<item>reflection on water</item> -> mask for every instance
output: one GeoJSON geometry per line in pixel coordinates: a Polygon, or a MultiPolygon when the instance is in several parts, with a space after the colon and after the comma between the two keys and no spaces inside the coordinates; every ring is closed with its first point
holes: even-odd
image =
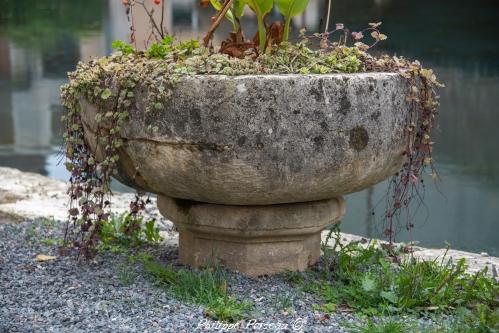
{"type": "MultiPolygon", "coordinates": [[[[428,182],[426,193],[426,206],[421,209],[416,221],[417,226],[411,233],[401,232],[400,238],[406,240],[416,239],[427,245],[442,246],[446,241],[462,249],[488,252],[499,256],[499,132],[496,127],[499,122],[499,44],[493,40],[499,33],[499,4],[494,0],[459,1],[338,0],[334,2],[333,22],[343,22],[354,30],[361,28],[366,22],[383,21],[383,30],[390,37],[383,46],[385,50],[421,60],[424,64],[435,69],[440,78],[447,86],[441,93],[440,128],[434,139],[437,143],[435,155],[443,180],[437,188],[428,182]]],[[[0,14],[0,165],[46,174],[61,179],[67,179],[67,172],[58,163],[57,149],[61,143],[59,119],[62,111],[59,102],[59,86],[65,82],[66,72],[73,69],[78,61],[110,53],[111,40],[126,39],[127,23],[119,0],[4,0],[0,14]]],[[[349,208],[343,224],[344,231],[376,237],[379,231],[375,224],[383,208],[378,203],[384,194],[386,184],[380,184],[373,188],[347,197],[349,208]],[[374,207],[378,215],[370,214],[374,207]]],[[[208,10],[198,9],[197,0],[169,1],[168,13],[169,31],[183,38],[200,36],[209,26],[212,13],[208,10]]],[[[296,27],[306,25],[312,32],[321,29],[326,1],[312,0],[309,10],[294,22],[296,27]]],[[[256,30],[255,25],[250,25],[248,35],[256,30]]],[[[221,30],[230,29],[226,24],[221,30]]]]}

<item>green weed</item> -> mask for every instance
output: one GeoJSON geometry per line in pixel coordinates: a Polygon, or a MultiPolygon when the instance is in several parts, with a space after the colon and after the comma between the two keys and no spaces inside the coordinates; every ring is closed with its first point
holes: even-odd
{"type": "Polygon", "coordinates": [[[459,308],[451,315],[437,315],[431,316],[433,325],[430,328],[428,324],[423,324],[418,322],[417,317],[413,316],[408,318],[394,317],[384,318],[376,322],[369,318],[365,324],[346,325],[351,333],[495,333],[499,331],[499,309],[492,310],[486,306],[481,305],[472,310],[464,308],[459,308]]]}
{"type": "Polygon", "coordinates": [[[131,285],[135,280],[137,276],[136,272],[132,270],[130,270],[128,266],[123,264],[124,265],[119,266],[118,271],[118,278],[122,285],[127,286],[131,285]]]}
{"type": "Polygon", "coordinates": [[[218,269],[192,270],[186,269],[175,269],[171,266],[165,266],[151,259],[151,256],[144,256],[133,257],[132,261],[142,260],[145,272],[151,277],[155,284],[166,289],[180,299],[205,306],[205,310],[207,315],[217,320],[233,322],[244,318],[251,309],[253,305],[248,301],[239,301],[228,293],[227,288],[227,280],[222,271],[218,269]]]}
{"type": "Polygon", "coordinates": [[[287,312],[294,311],[293,299],[289,294],[286,294],[278,296],[277,301],[277,307],[281,310],[287,312]]]}
{"type": "MultiPolygon", "coordinates": [[[[468,274],[466,261],[462,259],[454,262],[445,255],[438,260],[426,261],[409,256],[402,260],[397,249],[380,246],[375,242],[364,244],[353,242],[346,244],[341,243],[339,229],[334,229],[327,238],[335,237],[334,247],[323,246],[324,255],[322,263],[318,270],[309,272],[303,280],[292,274],[287,275],[288,280],[302,285],[304,291],[318,295],[324,304],[315,306],[316,311],[331,312],[338,306],[350,308],[360,315],[377,316],[410,315],[417,317],[445,314],[454,318],[456,313],[455,308],[469,309],[466,315],[455,319],[455,331],[464,327],[471,332],[483,332],[478,329],[495,327],[497,323],[497,314],[499,286],[496,280],[488,275],[487,268],[474,274],[468,274]]],[[[395,332],[402,327],[397,323],[388,322],[377,325],[372,322],[366,326],[367,332],[395,332]]]]}
{"type": "Polygon", "coordinates": [[[475,308],[471,309],[463,308],[463,307],[456,309],[453,316],[450,319],[444,320],[438,317],[432,321],[436,323],[435,327],[422,331],[425,333],[495,333],[499,332],[499,308],[492,309],[483,304],[478,304],[475,308]]]}
{"type": "Polygon", "coordinates": [[[113,253],[126,253],[130,247],[138,247],[147,244],[157,244],[162,240],[154,220],[144,221],[143,217],[136,217],[130,214],[126,213],[121,215],[113,215],[108,220],[103,222],[101,230],[101,242],[98,247],[98,250],[103,251],[109,251],[113,253]]]}
{"type": "Polygon", "coordinates": [[[377,323],[369,319],[365,325],[357,325],[351,328],[350,332],[355,333],[404,333],[415,332],[415,328],[412,325],[402,321],[398,321],[392,319],[384,321],[377,323]]]}
{"type": "Polygon", "coordinates": [[[305,280],[305,274],[302,272],[291,271],[287,271],[282,274],[282,277],[287,281],[294,284],[300,284],[304,282],[305,280]]]}

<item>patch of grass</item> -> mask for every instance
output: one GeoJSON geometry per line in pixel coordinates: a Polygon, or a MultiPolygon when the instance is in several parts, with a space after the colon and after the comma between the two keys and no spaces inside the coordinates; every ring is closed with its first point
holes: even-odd
{"type": "Polygon", "coordinates": [[[227,280],[222,270],[216,268],[199,270],[180,269],[176,269],[171,266],[165,266],[153,260],[150,255],[139,254],[141,255],[131,257],[132,262],[141,261],[145,271],[155,284],[166,289],[178,298],[186,301],[205,306],[205,310],[207,315],[217,320],[233,322],[244,318],[252,308],[252,304],[248,301],[239,301],[228,293],[227,286],[227,280]]]}
{"type": "Polygon", "coordinates": [[[377,323],[369,319],[365,325],[358,325],[351,328],[350,332],[353,333],[404,333],[415,332],[416,328],[412,325],[408,323],[402,321],[398,321],[392,319],[384,321],[377,323]]]}
{"type": "Polygon", "coordinates": [[[124,264],[118,267],[118,278],[122,285],[124,286],[128,286],[132,284],[135,280],[138,274],[134,271],[129,269],[130,268],[126,265],[124,264]]]}
{"type": "Polygon", "coordinates": [[[290,271],[286,271],[280,276],[284,279],[289,282],[297,285],[302,284],[305,280],[305,274],[302,272],[290,271]]]}
{"type": "Polygon", "coordinates": [[[452,315],[439,315],[431,316],[433,325],[429,328],[427,324],[423,324],[418,321],[416,316],[382,318],[376,322],[369,318],[366,323],[351,325],[347,325],[349,332],[354,333],[495,333],[499,331],[499,309],[492,310],[486,306],[481,305],[471,310],[462,307],[455,310],[452,315]]]}
{"type": "Polygon", "coordinates": [[[52,217],[50,218],[41,218],[33,220],[30,225],[26,230],[26,238],[29,244],[40,243],[47,246],[59,246],[63,244],[63,237],[51,237],[51,236],[44,238],[40,236],[48,234],[50,230],[55,228],[59,226],[60,222],[52,217]]]}
{"type": "Polygon", "coordinates": [[[336,311],[336,306],[338,306],[334,303],[323,303],[325,304],[317,305],[319,304],[314,304],[313,307],[314,310],[326,313],[332,313],[336,311]]]}
{"type": "Polygon", "coordinates": [[[287,293],[283,295],[279,295],[276,300],[276,302],[277,308],[284,312],[294,312],[293,298],[287,293]]]}
{"type": "MultiPolygon", "coordinates": [[[[364,244],[357,242],[346,244],[341,243],[339,229],[334,229],[328,237],[334,237],[336,241],[333,248],[323,246],[324,255],[322,264],[317,271],[309,272],[304,280],[297,279],[290,274],[288,280],[301,282],[303,290],[318,295],[324,302],[315,309],[325,312],[333,312],[336,306],[355,310],[360,315],[374,316],[411,315],[417,317],[439,314],[454,315],[456,308],[469,308],[468,321],[481,319],[482,327],[493,327],[497,315],[495,311],[499,304],[499,283],[487,274],[487,268],[472,275],[467,272],[466,260],[462,259],[454,262],[445,255],[438,260],[424,261],[410,256],[403,260],[398,254],[397,249],[381,246],[375,242],[364,244]]],[[[460,322],[457,326],[472,328],[460,322]]],[[[397,326],[387,324],[388,328],[397,326]]]]}
{"type": "Polygon", "coordinates": [[[436,324],[434,328],[423,330],[424,333],[495,333],[499,332],[499,308],[491,309],[483,304],[478,304],[475,308],[471,309],[464,308],[462,307],[457,309],[451,317],[446,320],[437,317],[437,318],[433,320],[436,324]]]}

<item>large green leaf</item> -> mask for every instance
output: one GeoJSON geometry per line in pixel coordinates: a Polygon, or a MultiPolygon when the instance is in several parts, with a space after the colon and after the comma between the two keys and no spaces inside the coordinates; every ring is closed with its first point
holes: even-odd
{"type": "Polygon", "coordinates": [[[243,1],[259,16],[263,17],[271,11],[273,7],[273,0],[241,0],[243,1]]]}
{"type": "Polygon", "coordinates": [[[214,10],[220,11],[222,7],[222,4],[218,1],[220,0],[210,0],[211,5],[216,9],[214,10]]]}
{"type": "Polygon", "coordinates": [[[275,0],[276,5],[280,13],[287,18],[290,18],[298,15],[304,12],[304,11],[308,5],[309,0],[275,0]]]}
{"type": "Polygon", "coordinates": [[[235,13],[236,17],[242,17],[244,13],[244,9],[246,5],[244,1],[242,0],[234,0],[233,5],[233,12],[235,13]]]}

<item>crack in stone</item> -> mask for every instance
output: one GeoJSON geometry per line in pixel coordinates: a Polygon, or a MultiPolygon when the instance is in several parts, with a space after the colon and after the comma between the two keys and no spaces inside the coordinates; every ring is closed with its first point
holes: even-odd
{"type": "Polygon", "coordinates": [[[153,143],[159,145],[170,146],[179,149],[196,150],[201,151],[208,150],[220,152],[227,151],[232,149],[232,145],[211,143],[198,141],[198,142],[183,140],[157,140],[146,138],[123,138],[124,142],[136,141],[140,142],[153,143]]]}

